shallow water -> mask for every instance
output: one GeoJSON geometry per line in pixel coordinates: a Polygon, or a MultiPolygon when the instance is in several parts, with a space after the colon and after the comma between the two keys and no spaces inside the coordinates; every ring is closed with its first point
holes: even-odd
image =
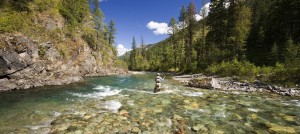
{"type": "Polygon", "coordinates": [[[287,97],[274,94],[264,93],[229,92],[206,90],[202,90],[181,86],[177,83],[169,79],[162,83],[166,90],[155,94],[153,92],[154,83],[152,74],[147,75],[128,75],[87,78],[84,83],[61,86],[52,86],[28,90],[24,90],[0,93],[0,133],[92,133],[172,133],[176,132],[195,133],[226,133],[230,134],[235,133],[300,133],[300,98],[287,97]]]}

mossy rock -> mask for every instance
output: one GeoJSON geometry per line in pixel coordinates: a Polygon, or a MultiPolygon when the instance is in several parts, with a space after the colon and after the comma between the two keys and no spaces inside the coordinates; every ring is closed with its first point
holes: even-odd
{"type": "Polygon", "coordinates": [[[292,122],[293,121],[295,121],[294,116],[286,115],[284,116],[284,120],[292,122]]]}
{"type": "Polygon", "coordinates": [[[266,124],[269,129],[269,131],[279,133],[292,133],[290,134],[296,133],[295,128],[287,126],[283,126],[276,124],[272,123],[268,123],[266,124]]]}
{"type": "Polygon", "coordinates": [[[253,119],[253,120],[257,119],[257,115],[255,114],[251,114],[251,119],[253,119]]]}

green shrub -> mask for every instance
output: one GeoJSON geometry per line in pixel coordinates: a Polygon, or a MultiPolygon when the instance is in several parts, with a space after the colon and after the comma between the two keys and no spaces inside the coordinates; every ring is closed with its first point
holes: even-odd
{"type": "Polygon", "coordinates": [[[95,37],[91,34],[85,34],[83,35],[82,36],[83,39],[86,43],[87,41],[87,43],[90,47],[91,48],[94,50],[96,50],[96,41],[95,37]]]}
{"type": "Polygon", "coordinates": [[[274,74],[272,74],[273,72],[273,67],[267,66],[269,67],[264,66],[262,67],[257,67],[258,72],[257,79],[261,80],[262,81],[270,81],[270,77],[274,74]]]}
{"type": "Polygon", "coordinates": [[[15,11],[12,11],[8,9],[0,9],[0,33],[8,32],[19,31],[28,27],[28,23],[30,23],[30,21],[27,13],[23,12],[20,13],[15,11]]]}
{"type": "Polygon", "coordinates": [[[295,84],[300,82],[300,68],[298,67],[289,67],[285,65],[280,63],[275,63],[277,64],[273,67],[258,67],[251,63],[247,61],[241,61],[241,62],[235,59],[235,60],[228,62],[223,62],[219,64],[215,64],[210,66],[206,69],[206,73],[210,74],[214,74],[218,75],[222,77],[228,77],[237,76],[241,79],[245,80],[249,80],[251,81],[257,79],[264,82],[269,82],[283,85],[283,84],[292,86],[295,84]]]}
{"type": "Polygon", "coordinates": [[[290,86],[294,86],[294,84],[300,83],[300,68],[296,67],[292,67],[288,65],[277,63],[276,63],[275,67],[274,67],[272,75],[270,77],[270,81],[274,83],[281,84],[289,85],[290,86]]]}
{"type": "Polygon", "coordinates": [[[46,48],[42,46],[39,46],[38,49],[38,53],[41,59],[43,59],[46,54],[46,48]]]}
{"type": "Polygon", "coordinates": [[[48,32],[50,39],[53,39],[51,40],[59,42],[63,41],[62,32],[62,30],[58,28],[54,29],[49,31],[48,32]]]}
{"type": "Polygon", "coordinates": [[[18,12],[29,12],[31,11],[29,7],[29,3],[30,3],[34,0],[2,0],[0,1],[4,1],[2,5],[3,5],[10,8],[11,9],[18,12]]]}
{"type": "Polygon", "coordinates": [[[54,8],[55,6],[56,5],[54,0],[35,0],[36,8],[37,11],[42,12],[47,10],[51,8],[54,8]]]}
{"type": "Polygon", "coordinates": [[[117,59],[115,65],[116,67],[126,69],[128,68],[128,66],[123,60],[117,59]]]}
{"type": "Polygon", "coordinates": [[[60,54],[63,58],[64,59],[65,59],[69,58],[70,54],[70,51],[66,44],[58,44],[56,47],[60,54]]]}
{"type": "Polygon", "coordinates": [[[59,12],[66,20],[70,25],[76,25],[76,26],[82,22],[87,15],[88,17],[89,7],[87,0],[62,0],[62,1],[59,7],[59,12]]]}
{"type": "Polygon", "coordinates": [[[5,43],[1,41],[0,42],[0,49],[2,49],[5,45],[5,43]]]}
{"type": "Polygon", "coordinates": [[[210,66],[206,69],[206,72],[210,74],[215,74],[219,75],[223,77],[230,76],[238,76],[242,79],[251,80],[255,79],[255,78],[259,72],[260,68],[255,66],[255,65],[247,61],[243,61],[241,62],[236,59],[232,60],[234,61],[227,62],[223,62],[220,64],[214,64],[210,66]]]}

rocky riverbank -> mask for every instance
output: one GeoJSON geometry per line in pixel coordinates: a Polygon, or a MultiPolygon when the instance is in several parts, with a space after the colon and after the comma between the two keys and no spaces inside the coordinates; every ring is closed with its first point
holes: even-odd
{"type": "MultiPolygon", "coordinates": [[[[37,40],[31,39],[21,34],[2,34],[0,37],[0,91],[5,91],[17,89],[26,89],[48,85],[60,85],[83,81],[82,80],[84,76],[100,76],[114,74],[120,74],[127,73],[127,71],[114,67],[113,68],[113,64],[104,66],[103,63],[103,54],[93,52],[89,46],[81,39],[75,40],[82,43],[81,47],[77,49],[72,51],[73,53],[67,59],[63,50],[59,49],[58,45],[51,42],[52,41],[45,42],[41,42],[37,40]]],[[[111,63],[114,61],[110,61],[111,63]]]]}
{"type": "Polygon", "coordinates": [[[207,76],[199,74],[193,74],[195,75],[190,75],[174,76],[173,79],[178,81],[183,84],[193,87],[207,89],[211,89],[229,91],[235,91],[256,92],[261,92],[265,91],[267,92],[271,92],[287,96],[300,96],[300,88],[288,88],[280,86],[276,86],[269,84],[263,83],[259,81],[249,82],[242,82],[236,81],[232,78],[221,78],[213,76],[207,76]]]}

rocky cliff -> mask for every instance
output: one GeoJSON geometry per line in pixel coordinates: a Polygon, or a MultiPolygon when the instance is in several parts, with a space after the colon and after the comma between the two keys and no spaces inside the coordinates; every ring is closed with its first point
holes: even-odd
{"type": "Polygon", "coordinates": [[[116,68],[111,65],[106,68],[102,65],[96,60],[97,56],[101,56],[101,54],[97,55],[93,54],[93,52],[87,44],[83,42],[80,49],[73,53],[71,59],[65,59],[59,51],[51,41],[47,42],[40,42],[36,40],[31,39],[21,34],[2,34],[0,37],[1,48],[0,51],[0,90],[3,91],[15,89],[25,89],[47,85],[59,85],[82,81],[83,76],[93,76],[106,75],[114,73],[126,73],[121,69],[116,68]]]}
{"type": "Polygon", "coordinates": [[[112,45],[108,43],[103,31],[95,29],[94,17],[90,12],[88,1],[51,0],[47,1],[39,0],[28,0],[23,2],[5,1],[0,3],[0,91],[4,91],[16,89],[25,89],[47,85],[59,85],[82,81],[84,76],[98,76],[119,73],[126,73],[126,70],[120,69],[116,66],[116,50],[112,45]],[[21,4],[23,8],[16,8],[21,4]]]}

